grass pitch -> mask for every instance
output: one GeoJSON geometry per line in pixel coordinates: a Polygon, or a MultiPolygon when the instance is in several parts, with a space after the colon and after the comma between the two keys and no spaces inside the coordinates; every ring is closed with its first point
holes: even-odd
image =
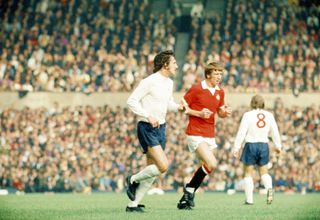
{"type": "Polygon", "coordinates": [[[177,209],[176,205],[181,196],[180,194],[170,193],[160,196],[158,195],[146,196],[143,202],[146,206],[145,213],[126,213],[125,210],[128,200],[125,194],[103,193],[99,194],[86,195],[74,194],[57,194],[51,195],[39,194],[35,194],[0,196],[0,220],[9,219],[16,220],[20,219],[26,220],[30,219],[34,220],[63,219],[73,220],[86,219],[104,219],[108,220],[121,219],[158,220],[184,219],[203,219],[207,220],[216,219],[320,219],[320,194],[294,195],[275,194],[274,202],[270,205],[265,205],[266,196],[255,194],[254,199],[255,204],[252,206],[243,205],[244,198],[244,194],[240,193],[230,196],[226,194],[218,193],[200,193],[196,195],[195,201],[196,207],[191,211],[177,209]]]}

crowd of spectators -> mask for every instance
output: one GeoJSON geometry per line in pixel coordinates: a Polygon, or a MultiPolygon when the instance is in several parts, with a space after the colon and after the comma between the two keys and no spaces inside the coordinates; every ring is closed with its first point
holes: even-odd
{"type": "Polygon", "coordinates": [[[91,1],[69,0],[54,1],[46,0],[13,0],[11,1],[1,1],[0,18],[1,27],[0,32],[0,91],[39,91],[62,92],[66,91],[87,93],[100,92],[130,91],[139,81],[152,71],[150,64],[158,51],[165,49],[174,49],[175,41],[175,28],[173,24],[173,16],[155,15],[150,11],[150,6],[146,0],[123,0],[115,1],[97,0],[91,1]]]}
{"type": "Polygon", "coordinates": [[[309,7],[298,5],[289,5],[288,1],[244,1],[228,0],[223,11],[214,15],[192,16],[189,48],[183,68],[184,77],[182,90],[188,89],[193,83],[201,80],[203,73],[203,66],[209,60],[219,60],[224,63],[227,70],[223,81],[229,91],[240,92],[283,92],[287,93],[320,92],[320,61],[319,57],[320,29],[319,21],[320,15],[320,6],[313,5],[309,7]]]}
{"type": "MultiPolygon", "coordinates": [[[[167,14],[157,14],[152,12],[151,1],[143,0],[96,0],[92,1],[66,0],[53,1],[47,0],[14,0],[0,2],[0,86],[0,91],[39,91],[62,92],[66,91],[87,93],[100,92],[130,91],[141,79],[152,72],[152,59],[159,50],[175,48],[178,30],[190,24],[181,24],[179,19],[183,14],[180,0],[168,1],[167,14]]],[[[224,82],[229,91],[296,92],[319,92],[320,83],[319,34],[319,27],[320,8],[315,6],[309,7],[283,4],[285,1],[254,1],[228,0],[223,11],[212,16],[206,15],[205,7],[210,1],[200,0],[191,9],[191,27],[189,49],[184,63],[180,63],[183,75],[182,91],[187,89],[202,77],[204,63],[211,60],[220,60],[224,62],[227,70],[224,78],[224,82]]]]}
{"type": "MultiPolygon", "coordinates": [[[[34,109],[26,108],[20,110],[9,108],[0,110],[0,189],[16,190],[28,192],[124,192],[125,177],[131,173],[135,173],[146,165],[136,135],[136,116],[126,108],[119,107],[113,108],[106,106],[101,107],[83,106],[62,108],[57,104],[52,108],[38,108],[34,109]]],[[[276,191],[291,192],[309,192],[320,191],[320,110],[320,106],[298,107],[284,107],[283,100],[277,99],[274,104],[269,110],[273,112],[278,123],[283,145],[283,153],[278,161],[271,142],[270,169],[276,191]]],[[[225,119],[218,119],[216,126],[216,141],[219,146],[217,152],[218,168],[205,180],[203,189],[207,191],[214,191],[241,190],[243,185],[243,172],[241,162],[232,156],[231,150],[241,117],[248,107],[239,107],[233,111],[232,117],[225,119]]],[[[167,145],[166,152],[170,165],[168,171],[153,185],[168,191],[180,191],[185,183],[189,181],[190,175],[197,167],[194,155],[188,152],[185,133],[186,123],[186,115],[179,113],[169,113],[167,120],[167,145]]],[[[258,173],[254,176],[257,190],[260,186],[258,173]]]]}

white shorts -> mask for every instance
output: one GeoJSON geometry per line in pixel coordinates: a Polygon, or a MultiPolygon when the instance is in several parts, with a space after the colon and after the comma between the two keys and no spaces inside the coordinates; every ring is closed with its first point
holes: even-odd
{"type": "Polygon", "coordinates": [[[204,142],[208,144],[209,149],[212,150],[218,147],[215,141],[215,138],[209,138],[198,136],[191,136],[187,135],[187,139],[189,151],[193,153],[194,152],[195,152],[198,147],[200,143],[204,142]]]}

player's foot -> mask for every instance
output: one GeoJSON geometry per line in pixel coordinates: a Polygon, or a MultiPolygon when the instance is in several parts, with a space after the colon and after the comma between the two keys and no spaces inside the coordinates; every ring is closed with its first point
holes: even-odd
{"type": "Polygon", "coordinates": [[[195,194],[193,193],[188,192],[185,187],[184,189],[184,197],[191,207],[194,207],[195,206],[194,202],[194,198],[195,194]]]}
{"type": "Polygon", "coordinates": [[[186,201],[182,201],[181,203],[181,201],[177,204],[177,208],[181,210],[192,210],[192,207],[189,205],[188,205],[186,201]]]}
{"type": "Polygon", "coordinates": [[[186,188],[184,188],[184,193],[177,206],[178,209],[187,209],[189,210],[192,209],[190,208],[195,206],[194,201],[194,193],[191,193],[186,190],[186,188]]]}
{"type": "Polygon", "coordinates": [[[145,208],[145,205],[141,204],[138,204],[138,207],[143,208],[145,208]]]}
{"type": "Polygon", "coordinates": [[[272,190],[271,188],[267,190],[267,204],[270,205],[272,203],[273,199],[273,188],[272,190]]]}
{"type": "Polygon", "coordinates": [[[127,205],[126,210],[126,212],[141,212],[139,213],[144,212],[143,208],[141,207],[139,207],[139,205],[136,207],[128,207],[127,205]]]}
{"type": "Polygon", "coordinates": [[[254,204],[246,201],[245,201],[244,205],[252,205],[254,204]]]}
{"type": "Polygon", "coordinates": [[[126,178],[127,190],[127,194],[130,200],[133,201],[135,200],[136,189],[138,188],[139,184],[139,183],[134,182],[132,183],[130,182],[131,176],[129,176],[126,178]]]}

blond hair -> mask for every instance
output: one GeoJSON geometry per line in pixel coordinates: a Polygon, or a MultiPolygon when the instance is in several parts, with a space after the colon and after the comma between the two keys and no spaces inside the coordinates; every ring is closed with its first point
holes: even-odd
{"type": "Polygon", "coordinates": [[[265,105],[263,97],[260,95],[256,95],[252,97],[251,102],[251,108],[254,109],[263,109],[265,105]]]}
{"type": "Polygon", "coordinates": [[[209,78],[207,77],[210,76],[213,70],[222,70],[223,72],[224,68],[222,64],[223,63],[217,62],[213,61],[215,62],[210,62],[210,63],[206,65],[204,69],[205,69],[205,78],[209,78]]]}

